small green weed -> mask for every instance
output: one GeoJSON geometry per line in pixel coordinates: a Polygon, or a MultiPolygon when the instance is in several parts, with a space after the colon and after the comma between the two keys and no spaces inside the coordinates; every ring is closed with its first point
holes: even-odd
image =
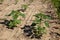
{"type": "Polygon", "coordinates": [[[7,16],[12,16],[12,21],[11,19],[8,25],[10,26],[7,28],[11,28],[16,27],[17,24],[21,23],[21,20],[16,19],[20,16],[24,17],[26,16],[22,13],[18,11],[14,11],[14,10],[7,16]]]}
{"type": "Polygon", "coordinates": [[[42,34],[46,33],[46,29],[44,28],[49,27],[49,25],[48,20],[45,19],[49,19],[50,21],[51,17],[48,16],[41,13],[37,13],[39,14],[33,15],[36,17],[34,21],[35,24],[36,22],[36,27],[34,29],[34,34],[35,32],[36,36],[40,36],[42,34]],[[41,26],[42,23],[41,23],[43,20],[46,27],[41,26]]]}

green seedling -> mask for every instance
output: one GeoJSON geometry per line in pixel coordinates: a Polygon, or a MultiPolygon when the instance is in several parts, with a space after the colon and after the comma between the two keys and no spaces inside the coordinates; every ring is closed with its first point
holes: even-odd
{"type": "Polygon", "coordinates": [[[38,24],[39,23],[41,22],[41,19],[36,17],[34,21],[34,23],[38,24]]]}
{"type": "Polygon", "coordinates": [[[8,25],[10,26],[7,28],[11,28],[16,27],[17,24],[21,23],[21,20],[11,20],[8,25]]]}
{"type": "Polygon", "coordinates": [[[36,35],[37,36],[41,35],[45,33],[46,33],[46,29],[44,28],[49,27],[49,25],[48,20],[45,19],[49,19],[50,20],[52,18],[44,14],[40,13],[37,14],[33,16],[35,16],[35,19],[33,23],[36,23],[36,28],[35,26],[33,30],[36,35]],[[41,23],[43,20],[46,27],[42,27],[41,24],[43,23],[41,23]]]}
{"type": "Polygon", "coordinates": [[[25,17],[24,13],[18,12],[20,11],[14,11],[14,10],[7,16],[12,16],[13,19],[16,19],[20,16],[25,17]]]}
{"type": "Polygon", "coordinates": [[[26,16],[22,13],[18,11],[14,11],[14,10],[7,16],[12,16],[12,20],[10,20],[8,25],[10,26],[7,28],[11,28],[16,27],[16,25],[21,23],[21,20],[18,19],[19,16],[25,17],[26,16]]]}
{"type": "Polygon", "coordinates": [[[41,14],[43,13],[39,13],[35,15],[34,16],[41,19],[51,19],[51,17],[47,15],[41,14]]]}
{"type": "Polygon", "coordinates": [[[52,3],[57,10],[56,12],[58,16],[59,20],[60,18],[60,0],[51,0],[52,3]]]}
{"type": "Polygon", "coordinates": [[[49,27],[49,23],[46,21],[44,22],[46,27],[49,27]]]}

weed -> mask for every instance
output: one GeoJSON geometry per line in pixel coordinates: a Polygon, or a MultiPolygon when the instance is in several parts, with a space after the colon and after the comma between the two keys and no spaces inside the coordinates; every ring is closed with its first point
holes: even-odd
{"type": "Polygon", "coordinates": [[[33,16],[37,17],[35,18],[34,23],[36,23],[36,27],[34,28],[35,30],[34,29],[36,36],[38,36],[42,34],[46,33],[46,31],[45,27],[41,26],[42,23],[40,22],[44,21],[45,26],[48,27],[49,27],[49,25],[48,20],[45,19],[50,19],[52,18],[48,16],[41,13],[39,13],[33,16]]]}
{"type": "Polygon", "coordinates": [[[17,24],[21,23],[21,20],[16,19],[20,16],[24,17],[26,16],[22,13],[18,11],[14,11],[14,10],[7,16],[12,16],[12,20],[10,20],[8,24],[8,28],[11,28],[16,27],[17,24]]]}

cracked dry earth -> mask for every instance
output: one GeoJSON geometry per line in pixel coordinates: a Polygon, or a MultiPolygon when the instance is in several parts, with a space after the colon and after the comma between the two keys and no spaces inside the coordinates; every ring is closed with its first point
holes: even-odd
{"type": "MultiPolygon", "coordinates": [[[[11,29],[6,28],[6,26],[2,24],[0,24],[0,40],[60,40],[60,26],[58,18],[52,5],[50,1],[51,0],[47,0],[48,1],[44,2],[45,0],[33,0],[33,2],[30,2],[30,0],[19,0],[15,6],[14,2],[15,4],[15,0],[3,0],[5,1],[1,4],[0,5],[0,19],[1,19],[5,18],[9,20],[10,19],[12,18],[4,16],[7,14],[8,14],[13,10],[17,10],[21,9],[21,5],[24,4],[28,4],[26,5],[30,4],[29,5],[25,12],[24,12],[26,15],[27,16],[23,19],[22,17],[22,23],[20,25],[16,25],[19,27],[15,27],[13,30],[11,29]],[[47,29],[47,33],[42,36],[41,39],[35,39],[37,38],[30,39],[32,38],[27,37],[23,34],[23,30],[21,30],[21,26],[22,28],[25,24],[30,25],[34,19],[33,15],[37,13],[40,13],[38,12],[43,12],[45,14],[50,15],[53,19],[49,21],[50,25],[49,29],[48,27],[47,29]]],[[[2,21],[4,20],[0,20],[0,22],[2,21]]]]}

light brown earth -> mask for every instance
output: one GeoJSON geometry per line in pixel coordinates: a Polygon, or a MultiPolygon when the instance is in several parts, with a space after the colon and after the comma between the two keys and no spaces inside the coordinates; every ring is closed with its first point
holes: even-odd
{"type": "MultiPolygon", "coordinates": [[[[15,0],[4,0],[3,4],[0,4],[0,19],[7,18],[9,21],[10,17],[8,17],[4,16],[8,14],[13,10],[17,10],[21,9],[21,5],[24,4],[28,4],[26,5],[30,4],[29,5],[27,9],[24,13],[26,14],[26,16],[23,20],[22,18],[22,23],[20,25],[16,25],[19,27],[15,27],[14,30],[6,28],[6,26],[2,24],[0,24],[0,40],[60,40],[60,36],[55,34],[56,33],[60,34],[60,24],[58,24],[59,21],[56,14],[54,9],[50,1],[51,0],[33,0],[33,2],[30,2],[30,0],[24,0],[26,1],[22,0],[19,0],[17,4],[15,6],[15,0]],[[55,19],[53,19],[48,22],[50,22],[50,26],[51,27],[47,28],[47,34],[44,34],[42,38],[41,36],[41,39],[35,39],[37,38],[30,39],[32,38],[27,37],[24,35],[22,29],[21,31],[21,26],[22,28],[25,24],[29,24],[29,26],[32,22],[33,19],[34,21],[34,19],[33,15],[37,13],[38,13],[41,12],[45,14],[47,14],[53,17],[55,19]],[[57,28],[59,29],[54,29],[57,28]],[[47,2],[44,2],[45,1],[47,2]],[[57,22],[57,23],[56,24],[56,22],[57,22]]],[[[1,19],[0,22],[2,21],[1,19]]]]}

